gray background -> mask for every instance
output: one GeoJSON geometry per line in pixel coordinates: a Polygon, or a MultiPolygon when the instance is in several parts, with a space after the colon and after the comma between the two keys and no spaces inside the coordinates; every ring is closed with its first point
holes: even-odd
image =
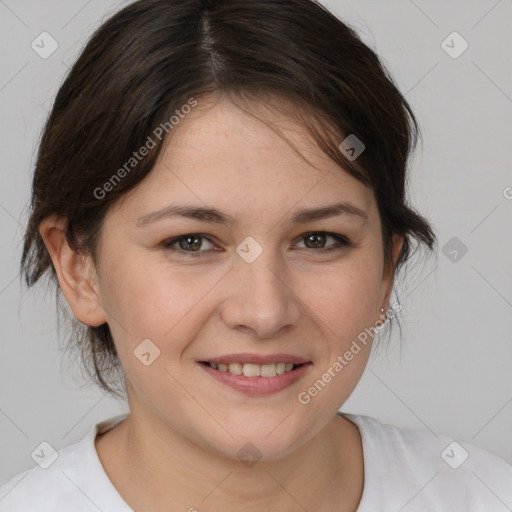
{"type": "MultiPolygon", "coordinates": [[[[403,347],[395,330],[390,350],[373,361],[342,411],[370,415],[397,425],[423,429],[481,446],[512,462],[512,266],[512,187],[512,103],[512,79],[510,53],[512,46],[512,2],[508,0],[449,1],[403,0],[330,0],[323,3],[357,29],[365,41],[381,55],[419,119],[425,138],[413,161],[409,195],[412,204],[433,223],[439,238],[439,255],[413,265],[405,286],[397,291],[402,304],[403,347]],[[455,60],[441,48],[441,42],[455,30],[469,43],[469,48],[455,60]],[[469,251],[453,262],[441,250],[455,236],[469,251]]],[[[127,2],[70,0],[27,1],[0,0],[0,105],[2,116],[0,131],[1,156],[0,223],[2,242],[0,250],[0,305],[1,325],[0,390],[0,483],[34,464],[29,454],[44,440],[58,449],[80,439],[94,422],[127,410],[126,404],[117,402],[83,381],[78,368],[68,368],[57,335],[53,296],[40,287],[30,292],[21,287],[18,272],[21,238],[27,217],[30,181],[39,134],[61,80],[89,36],[105,16],[127,2]],[[43,60],[31,47],[31,42],[45,30],[60,44],[54,54],[43,60]]]]}

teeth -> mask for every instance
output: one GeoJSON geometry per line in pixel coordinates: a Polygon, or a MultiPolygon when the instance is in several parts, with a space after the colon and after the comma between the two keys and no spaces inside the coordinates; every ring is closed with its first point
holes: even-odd
{"type": "Polygon", "coordinates": [[[249,363],[232,363],[228,364],[220,363],[209,363],[212,368],[220,371],[227,372],[237,375],[243,375],[247,377],[273,377],[292,371],[294,364],[292,363],[286,363],[273,363],[261,365],[249,363]]]}
{"type": "Polygon", "coordinates": [[[276,364],[271,363],[273,364],[269,364],[261,365],[261,376],[264,377],[272,377],[276,375],[276,364]]]}
{"type": "Polygon", "coordinates": [[[256,377],[260,376],[261,372],[261,366],[259,365],[247,363],[243,365],[243,372],[244,376],[251,377],[256,377]]]}
{"type": "Polygon", "coordinates": [[[237,375],[241,375],[243,373],[243,369],[242,364],[238,363],[231,363],[230,365],[229,363],[228,371],[233,374],[237,375]]]}

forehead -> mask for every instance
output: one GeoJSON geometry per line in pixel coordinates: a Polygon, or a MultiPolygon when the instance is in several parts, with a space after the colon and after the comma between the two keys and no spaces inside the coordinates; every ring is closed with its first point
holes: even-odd
{"type": "MultiPolygon", "coordinates": [[[[232,171],[254,168],[260,162],[266,162],[265,168],[260,167],[260,171],[267,169],[275,171],[279,169],[284,172],[288,170],[308,175],[316,172],[317,176],[321,176],[334,166],[334,162],[317,146],[304,126],[280,110],[272,110],[272,104],[252,104],[248,112],[226,99],[221,99],[212,106],[200,107],[185,117],[169,142],[169,149],[163,156],[163,162],[176,166],[194,168],[197,163],[216,165],[218,171],[225,169],[232,171]]],[[[293,107],[290,103],[288,109],[293,107]]]]}
{"type": "Polygon", "coordinates": [[[128,200],[137,211],[149,210],[175,200],[212,205],[237,215],[244,211],[246,215],[278,215],[299,203],[303,207],[331,204],[346,200],[369,212],[374,206],[373,192],[339,166],[318,147],[304,126],[292,119],[266,108],[263,116],[254,117],[227,100],[222,100],[207,108],[198,107],[182,119],[166,145],[150,175],[136,187],[128,200]]]}

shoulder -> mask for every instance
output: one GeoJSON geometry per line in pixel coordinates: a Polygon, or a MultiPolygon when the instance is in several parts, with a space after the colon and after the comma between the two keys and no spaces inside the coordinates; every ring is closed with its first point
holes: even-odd
{"type": "Polygon", "coordinates": [[[342,414],[358,426],[362,436],[365,467],[365,485],[372,486],[367,491],[368,496],[378,496],[381,503],[391,504],[398,509],[427,511],[434,510],[457,510],[491,512],[506,511],[512,509],[512,466],[500,457],[469,442],[454,439],[444,434],[439,434],[432,431],[399,427],[381,422],[374,418],[361,415],[342,414]]]}
{"type": "Polygon", "coordinates": [[[0,509],[8,512],[63,511],[64,507],[73,505],[73,509],[81,512],[91,509],[83,506],[83,496],[79,495],[80,481],[76,482],[76,460],[87,447],[82,441],[60,450],[57,460],[45,469],[41,466],[37,466],[14,477],[0,488],[0,509]]]}
{"type": "Polygon", "coordinates": [[[120,498],[113,490],[97,456],[94,444],[94,440],[98,431],[121,420],[122,416],[118,416],[94,425],[83,439],[56,452],[49,446],[42,446],[40,454],[41,462],[34,467],[15,476],[0,487],[0,511],[5,512],[67,512],[71,510],[78,512],[98,511],[98,507],[105,503],[114,503],[120,498]]]}

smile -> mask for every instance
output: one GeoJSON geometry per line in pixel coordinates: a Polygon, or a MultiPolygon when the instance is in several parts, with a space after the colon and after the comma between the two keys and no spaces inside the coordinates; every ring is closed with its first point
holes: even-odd
{"type": "Polygon", "coordinates": [[[247,377],[273,377],[292,371],[294,368],[299,366],[292,363],[287,363],[281,362],[279,363],[273,363],[260,365],[251,363],[208,363],[212,369],[224,372],[228,372],[235,375],[243,375],[247,377]]]}
{"type": "Polygon", "coordinates": [[[198,361],[200,367],[217,381],[245,394],[260,395],[274,393],[289,387],[301,379],[312,365],[312,362],[298,359],[294,362],[278,360],[274,356],[274,362],[261,361],[262,365],[255,362],[240,362],[245,360],[240,358],[238,363],[234,357],[229,357],[230,361],[221,362],[221,358],[214,361],[198,361]]]}

